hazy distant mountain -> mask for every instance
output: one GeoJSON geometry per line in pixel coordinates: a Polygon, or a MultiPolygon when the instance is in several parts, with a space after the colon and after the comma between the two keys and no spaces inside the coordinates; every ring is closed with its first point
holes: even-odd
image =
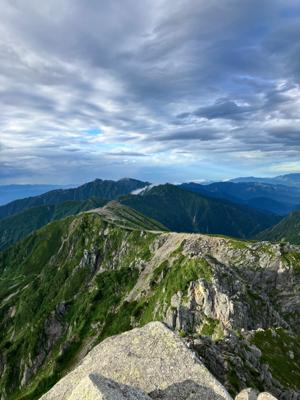
{"type": "Polygon", "coordinates": [[[97,179],[82,185],[76,188],[66,189],[59,189],[48,192],[41,195],[20,200],[17,200],[0,207],[0,219],[19,213],[26,209],[43,205],[58,204],[70,200],[86,200],[93,197],[105,200],[112,200],[117,198],[121,195],[127,194],[139,188],[145,187],[148,183],[133,179],[126,178],[118,181],[106,180],[97,179]]]}
{"type": "Polygon", "coordinates": [[[300,211],[295,211],[274,226],[260,233],[256,237],[257,239],[262,240],[280,241],[281,240],[287,241],[291,243],[300,244],[300,211]]]}
{"type": "Polygon", "coordinates": [[[276,184],[272,184],[260,182],[240,182],[240,183],[228,181],[226,182],[218,182],[207,185],[204,186],[196,183],[183,183],[180,187],[190,191],[211,197],[228,200],[239,204],[243,204],[253,208],[281,215],[285,215],[298,208],[300,201],[300,188],[287,186],[276,184]]]}
{"type": "Polygon", "coordinates": [[[280,218],[274,215],[258,211],[242,205],[232,203],[226,200],[215,199],[191,192],[170,184],[156,186],[140,195],[132,195],[121,197],[120,202],[158,221],[168,228],[173,231],[186,232],[215,233],[245,238],[252,235],[278,222],[280,218]]]}
{"type": "Polygon", "coordinates": [[[241,177],[232,179],[231,182],[238,182],[236,183],[245,182],[257,182],[275,184],[279,184],[296,187],[300,188],[300,173],[292,173],[290,174],[282,175],[272,178],[265,177],[260,178],[256,177],[241,177]]]}
{"type": "Polygon", "coordinates": [[[40,195],[49,191],[61,188],[66,188],[74,185],[49,185],[45,184],[37,185],[18,185],[14,184],[12,185],[0,185],[0,205],[6,204],[13,201],[18,199],[22,199],[27,197],[40,195]]]}

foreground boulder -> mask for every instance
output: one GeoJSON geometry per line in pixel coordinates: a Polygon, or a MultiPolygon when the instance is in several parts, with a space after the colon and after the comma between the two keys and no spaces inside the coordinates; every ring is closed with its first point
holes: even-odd
{"type": "MultiPolygon", "coordinates": [[[[213,376],[190,349],[188,349],[181,339],[163,324],[159,322],[152,322],[141,328],[132,330],[123,334],[106,339],[98,345],[86,356],[78,367],[62,379],[47,393],[40,398],[44,400],[72,400],[85,398],[98,399],[104,398],[101,393],[107,391],[107,382],[103,377],[114,381],[122,385],[131,386],[144,392],[155,399],[186,399],[199,398],[215,400],[231,400],[231,397],[226,390],[213,376]]],[[[126,398],[122,392],[122,387],[117,388],[112,384],[117,395],[113,397],[105,397],[105,399],[119,399],[126,398]]],[[[138,399],[143,399],[136,394],[130,393],[138,399]]],[[[143,395],[139,391],[139,396],[143,395]]],[[[130,399],[135,397],[126,397],[130,399]]]]}
{"type": "Polygon", "coordinates": [[[99,375],[89,374],[88,376],[82,379],[72,392],[72,393],[68,400],[136,400],[151,400],[151,398],[140,390],[130,387],[126,385],[119,384],[111,380],[105,378],[99,375]]]}

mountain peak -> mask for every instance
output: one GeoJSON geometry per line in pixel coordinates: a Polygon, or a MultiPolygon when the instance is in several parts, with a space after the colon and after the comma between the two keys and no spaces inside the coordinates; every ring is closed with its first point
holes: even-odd
{"type": "Polygon", "coordinates": [[[0,207],[0,219],[10,216],[30,208],[42,205],[51,205],[70,200],[86,200],[92,197],[109,201],[118,198],[119,196],[128,194],[137,189],[145,187],[148,183],[132,179],[127,179],[118,181],[104,180],[98,178],[91,182],[88,182],[76,188],[53,190],[38,196],[17,200],[0,207]]]}

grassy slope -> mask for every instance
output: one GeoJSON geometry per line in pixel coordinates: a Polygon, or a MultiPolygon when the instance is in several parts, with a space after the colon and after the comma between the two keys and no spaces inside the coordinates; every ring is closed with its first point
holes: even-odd
{"type": "Polygon", "coordinates": [[[287,388],[295,386],[295,382],[300,382],[300,371],[299,367],[300,351],[300,336],[295,336],[290,334],[282,329],[271,330],[269,330],[256,332],[252,340],[252,341],[262,352],[262,361],[270,366],[273,376],[287,388]]]}
{"type": "Polygon", "coordinates": [[[56,220],[61,219],[67,216],[78,214],[79,212],[102,206],[107,202],[100,199],[90,199],[85,201],[69,201],[59,204],[39,206],[28,209],[20,213],[1,220],[0,221],[0,251],[15,243],[35,230],[40,228],[50,222],[56,220]]]}
{"type": "MultiPolygon", "coordinates": [[[[8,366],[1,377],[0,388],[9,387],[12,392],[11,398],[19,398],[18,389],[23,374],[21,365],[37,363],[38,374],[26,391],[22,391],[22,398],[26,398],[25,393],[31,393],[28,398],[37,398],[58,379],[85,340],[94,335],[99,331],[103,337],[111,333],[110,315],[115,313],[115,307],[121,304],[123,298],[134,284],[138,276],[138,270],[132,261],[143,262],[150,256],[149,246],[156,235],[149,233],[141,235],[140,231],[123,230],[104,221],[96,214],[84,214],[76,218],[72,217],[51,223],[0,255],[1,278],[0,283],[1,302],[0,315],[0,352],[8,366]],[[47,321],[53,317],[59,322],[63,333],[49,349],[46,338],[47,321]],[[104,272],[95,276],[94,264],[87,254],[87,263],[83,259],[84,250],[93,248],[96,244],[98,249],[96,258],[104,272]],[[47,366],[43,358],[43,367],[39,365],[37,354],[44,354],[48,361],[47,366]],[[63,316],[57,310],[58,305],[63,305],[65,312],[63,316]],[[119,269],[114,269],[115,263],[119,269]]],[[[120,321],[115,331],[129,328],[130,320],[125,318],[125,325],[120,321]]]]}
{"type": "Polygon", "coordinates": [[[278,241],[282,240],[287,241],[291,243],[300,244],[300,211],[295,211],[274,226],[258,234],[256,237],[261,240],[267,240],[278,241]]]}
{"type": "Polygon", "coordinates": [[[246,207],[237,205],[226,201],[209,198],[184,190],[172,185],[167,184],[155,187],[144,194],[140,196],[126,196],[120,199],[120,202],[160,222],[172,231],[189,232],[195,232],[221,234],[243,238],[248,237],[278,222],[278,217],[256,211],[246,207]]]}

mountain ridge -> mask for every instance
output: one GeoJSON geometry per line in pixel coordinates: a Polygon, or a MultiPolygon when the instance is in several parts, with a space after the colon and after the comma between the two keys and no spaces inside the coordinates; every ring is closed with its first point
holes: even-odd
{"type": "Polygon", "coordinates": [[[57,204],[43,205],[27,209],[19,213],[0,220],[0,251],[1,251],[32,233],[34,231],[49,223],[49,222],[64,218],[70,215],[74,215],[87,210],[105,205],[107,201],[99,199],[90,198],[87,200],[77,201],[71,200],[57,204]]]}
{"type": "Polygon", "coordinates": [[[158,231],[156,232],[168,231],[168,229],[158,222],[122,204],[115,200],[113,200],[101,208],[91,209],[86,212],[91,213],[95,213],[99,215],[106,221],[114,224],[120,227],[125,228],[140,230],[144,229],[148,231],[158,231]]]}
{"type": "Polygon", "coordinates": [[[179,186],[184,189],[210,197],[221,199],[225,199],[234,203],[243,205],[266,212],[276,213],[277,214],[283,216],[300,207],[300,192],[299,188],[286,186],[279,184],[273,184],[261,182],[216,182],[205,186],[195,183],[184,183],[179,186]]]}
{"type": "Polygon", "coordinates": [[[264,177],[244,177],[234,178],[229,181],[233,182],[252,182],[275,183],[284,184],[289,186],[293,186],[300,187],[300,173],[296,172],[298,173],[291,173],[277,176],[272,178],[264,177]]]}
{"type": "Polygon", "coordinates": [[[3,206],[0,206],[0,219],[16,214],[26,209],[41,205],[51,205],[70,200],[86,200],[92,197],[94,197],[109,201],[114,199],[121,195],[127,194],[136,189],[147,186],[148,183],[129,178],[125,178],[118,181],[97,179],[91,182],[86,183],[76,188],[64,189],[59,189],[48,192],[41,195],[14,201],[3,206]]]}
{"type": "MultiPolygon", "coordinates": [[[[130,189],[133,183],[143,187],[133,191],[134,195],[127,195],[127,198],[119,199],[123,203],[127,202],[143,214],[149,212],[148,217],[152,218],[152,225],[154,230],[165,230],[168,222],[168,229],[180,231],[211,233],[217,233],[240,237],[248,237],[253,234],[247,227],[251,225],[258,232],[280,221],[269,213],[261,214],[243,205],[236,205],[226,199],[215,200],[209,196],[197,193],[197,197],[190,195],[188,191],[181,191],[171,184],[161,185],[149,185],[144,187],[142,182],[133,182],[129,179],[123,179],[122,182],[131,185],[126,190],[130,189]],[[161,219],[162,226],[158,224],[157,219],[161,219]],[[150,209],[145,211],[147,204],[150,209]],[[226,223],[223,223],[224,215],[226,223]]],[[[44,204],[28,208],[34,202],[41,202],[41,198],[28,199],[29,203],[23,201],[19,203],[25,207],[22,211],[0,219],[0,251],[8,246],[23,238],[34,230],[39,228],[53,220],[59,219],[69,215],[73,215],[85,210],[102,207],[108,200],[89,198],[90,192],[84,195],[88,200],[70,200],[62,202],[58,199],[52,204],[44,204]]],[[[100,183],[100,188],[107,185],[106,181],[98,180],[92,183],[92,189],[100,183]]],[[[46,203],[52,203],[51,199],[46,193],[46,203]]],[[[114,192],[109,191],[110,196],[105,197],[113,197],[114,192]]],[[[82,188],[91,187],[90,182],[82,188]]],[[[70,193],[73,197],[74,191],[70,193]]],[[[54,194],[50,192],[51,197],[54,194]]]]}
{"type": "Polygon", "coordinates": [[[257,211],[243,205],[238,205],[225,199],[220,200],[188,191],[171,184],[157,185],[146,191],[141,195],[129,195],[120,197],[119,201],[124,204],[158,221],[172,231],[183,232],[196,232],[216,234],[222,234],[237,237],[249,237],[259,231],[264,230],[263,226],[270,226],[281,220],[277,216],[257,211]]]}
{"type": "Polygon", "coordinates": [[[75,185],[67,185],[43,184],[12,184],[8,185],[0,185],[0,206],[8,203],[18,199],[22,199],[26,198],[30,196],[36,196],[45,193],[49,191],[54,190],[61,188],[69,188],[75,185]]]}

